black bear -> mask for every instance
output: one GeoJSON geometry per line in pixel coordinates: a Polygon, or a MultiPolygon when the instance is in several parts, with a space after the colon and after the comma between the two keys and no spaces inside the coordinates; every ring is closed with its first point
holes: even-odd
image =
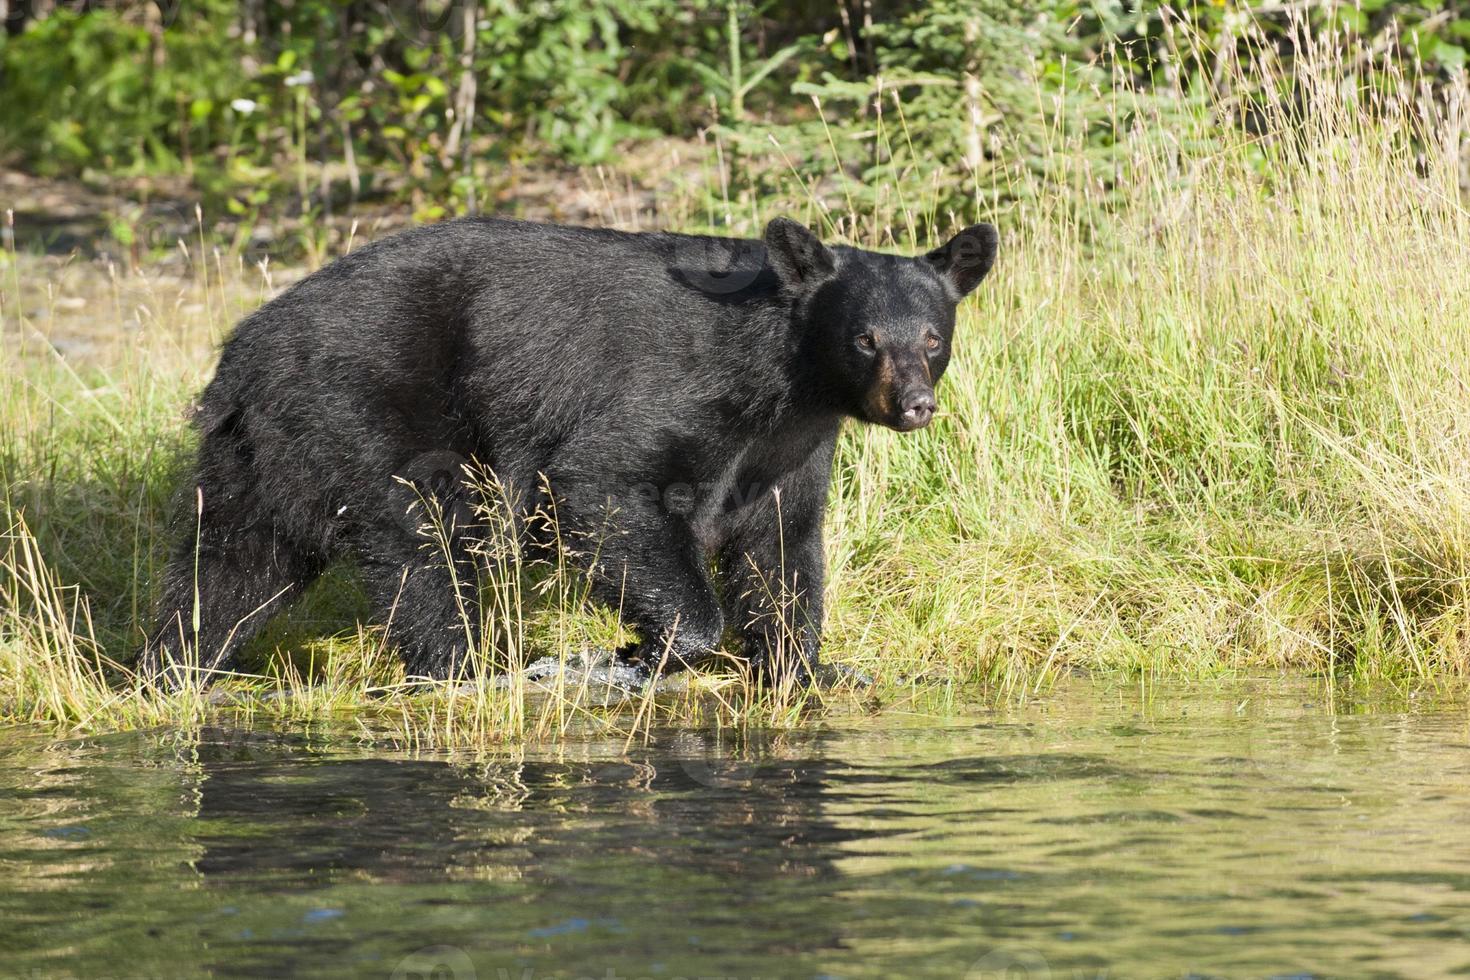
{"type": "Polygon", "coordinates": [[[935,388],[949,361],[957,303],[977,286],[995,261],[998,234],[988,223],[968,227],[937,250],[912,258],[824,244],[803,225],[778,217],[758,241],[569,227],[491,219],[463,219],[415,229],[356,250],[304,279],[242,320],[225,346],[194,420],[201,437],[196,468],[163,584],[159,621],[139,657],[143,676],[168,683],[204,680],[339,556],[357,561],[380,620],[412,676],[439,679],[463,675],[481,638],[472,521],[452,519],[435,549],[405,513],[415,494],[455,515],[472,489],[454,460],[488,468],[520,513],[554,512],[561,535],[596,538],[585,565],[594,598],[615,609],[639,639],[616,653],[619,662],[646,674],[696,663],[721,649],[727,625],[756,673],[806,679],[818,661],[824,581],[822,529],[834,449],[842,420],[851,417],[908,432],[926,426],[936,409],[935,388]]]}

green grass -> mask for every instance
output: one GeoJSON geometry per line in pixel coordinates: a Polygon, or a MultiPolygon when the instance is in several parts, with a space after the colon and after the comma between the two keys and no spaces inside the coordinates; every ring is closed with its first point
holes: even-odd
{"type": "MultiPolygon", "coordinates": [[[[876,688],[817,695],[753,691],[715,672],[680,694],[604,710],[567,691],[546,698],[488,688],[466,692],[409,689],[377,633],[354,625],[365,610],[348,569],[331,575],[296,613],[252,646],[232,704],[140,693],[121,663],[138,642],[160,556],[167,500],[189,446],[183,410],[208,374],[214,344],[266,291],[258,270],[192,250],[192,275],[178,281],[7,257],[0,412],[5,538],[0,565],[0,718],[82,729],[197,721],[217,712],[296,719],[336,717],[413,742],[469,742],[551,735],[588,724],[633,733],[655,722],[801,724],[814,706],[939,705],[963,692],[1022,694],[1073,668],[1201,677],[1238,670],[1286,669],[1403,687],[1453,682],[1470,669],[1470,337],[1470,220],[1459,187],[1464,110],[1416,104],[1412,79],[1400,80],[1401,99],[1371,107],[1352,92],[1343,54],[1324,51],[1291,69],[1309,111],[1267,106],[1268,132],[1254,138],[1209,121],[1231,114],[1223,103],[1202,107],[1199,133],[1159,133],[1142,109],[1119,129],[1130,163],[1104,174],[1058,130],[1046,170],[1072,174],[1075,192],[991,215],[1004,229],[998,269],[965,309],[936,424],[910,437],[852,425],[839,450],[830,516],[827,657],[875,676],[876,688]],[[91,354],[62,359],[44,342],[72,317],[56,300],[80,291],[101,339],[91,354]]],[[[522,569],[513,557],[491,586],[495,625],[531,657],[604,642],[618,629],[564,573],[522,569]]],[[[878,229],[915,227],[926,193],[919,160],[911,184],[893,188],[891,214],[837,216],[801,185],[732,208],[734,233],[752,234],[774,212],[801,215],[868,246],[895,247],[878,229]]],[[[689,188],[670,193],[661,225],[698,228],[702,200],[689,188]]]]}

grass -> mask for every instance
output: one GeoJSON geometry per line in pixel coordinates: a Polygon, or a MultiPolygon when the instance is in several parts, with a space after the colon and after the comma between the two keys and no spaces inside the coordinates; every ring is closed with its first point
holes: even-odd
{"type": "MultiPolygon", "coordinates": [[[[1285,669],[1398,687],[1450,683],[1470,672],[1470,275],[1470,216],[1460,189],[1467,127],[1464,78],[1440,102],[1424,98],[1409,67],[1390,68],[1390,97],[1371,99],[1355,84],[1353,50],[1319,47],[1286,66],[1267,56],[1233,65],[1235,81],[1284,80],[1257,102],[1258,135],[1218,123],[1240,112],[1225,94],[1204,102],[1197,132],[1160,131],[1142,100],[1111,107],[1123,163],[1104,168],[1068,135],[1067,105],[1039,106],[1056,138],[1039,151],[1072,193],[1015,195],[1024,203],[994,215],[1005,235],[998,270],[965,309],[936,424],[912,436],[851,426],[839,449],[830,519],[828,657],[875,676],[875,688],[811,696],[751,691],[726,675],[701,676],[680,693],[602,709],[574,691],[410,689],[375,631],[354,625],[365,610],[348,569],[335,573],[249,651],[250,675],[223,683],[228,699],[144,694],[127,671],[159,567],[167,502],[189,444],[183,410],[209,373],[213,348],[235,319],[280,283],[202,241],[185,243],[189,274],[176,278],[10,254],[4,282],[0,439],[4,537],[0,560],[0,719],[87,729],[197,722],[207,717],[335,718],[415,744],[546,737],[586,726],[635,733],[653,724],[802,724],[817,701],[832,707],[944,703],[973,690],[1011,696],[1042,688],[1062,670],[1138,671],[1195,678],[1239,670],[1285,669]],[[62,356],[53,341],[92,329],[93,343],[62,356]]],[[[532,657],[606,642],[618,629],[562,571],[526,569],[505,555],[491,591],[492,624],[532,657]]],[[[926,194],[922,160],[885,215],[829,212],[818,191],[795,184],[732,210],[734,233],[751,234],[774,212],[796,213],[862,244],[898,248],[882,229],[916,227],[926,194]]],[[[656,224],[699,228],[702,187],[674,188],[656,224]]]]}

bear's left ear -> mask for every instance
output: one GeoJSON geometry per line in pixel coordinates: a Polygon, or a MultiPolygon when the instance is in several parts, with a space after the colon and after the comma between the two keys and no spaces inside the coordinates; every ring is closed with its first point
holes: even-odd
{"type": "Polygon", "coordinates": [[[959,298],[963,298],[976,288],[989,272],[995,261],[998,249],[998,232],[992,224],[984,223],[971,226],[958,233],[946,244],[926,254],[924,258],[953,286],[959,298]]]}
{"type": "Polygon", "coordinates": [[[836,270],[837,258],[807,227],[791,219],[779,217],[769,222],[763,235],[769,262],[784,287],[793,293],[803,293],[830,277],[836,270]]]}

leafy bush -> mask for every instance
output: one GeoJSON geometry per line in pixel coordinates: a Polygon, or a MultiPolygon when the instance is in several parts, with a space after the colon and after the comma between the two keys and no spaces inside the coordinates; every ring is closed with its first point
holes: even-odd
{"type": "Polygon", "coordinates": [[[292,199],[305,212],[383,192],[412,200],[423,217],[466,206],[503,160],[577,166],[614,160],[625,143],[663,133],[686,138],[712,129],[744,194],[757,196],[796,170],[833,223],[852,231],[892,203],[884,197],[907,187],[901,228],[866,228],[864,235],[919,238],[927,226],[1012,204],[1049,207],[1060,195],[1084,211],[1110,194],[1128,132],[1143,127],[1163,142],[1259,122],[1263,102],[1297,96],[1260,85],[1292,86],[1291,64],[1303,45],[1324,43],[1356,54],[1341,76],[1368,91],[1396,91],[1392,72],[1414,65],[1432,88],[1464,69],[1470,22],[1447,0],[1243,6],[1138,0],[1047,0],[1031,5],[995,0],[752,3],[747,0],[305,0],[243,4],[119,0],[93,7],[61,7],[0,42],[0,154],[42,173],[181,172],[243,214],[266,200],[292,199]],[[1280,61],[1285,71],[1227,78],[1220,66],[1262,58],[1280,61]]]}
{"type": "Polygon", "coordinates": [[[179,21],[168,26],[154,5],[103,7],[85,12],[63,8],[0,45],[0,148],[43,172],[74,172],[84,167],[173,169],[192,152],[211,146],[224,135],[216,126],[222,106],[230,100],[233,68],[244,51],[228,31],[230,5],[222,0],[205,0],[181,6],[179,21]]]}

